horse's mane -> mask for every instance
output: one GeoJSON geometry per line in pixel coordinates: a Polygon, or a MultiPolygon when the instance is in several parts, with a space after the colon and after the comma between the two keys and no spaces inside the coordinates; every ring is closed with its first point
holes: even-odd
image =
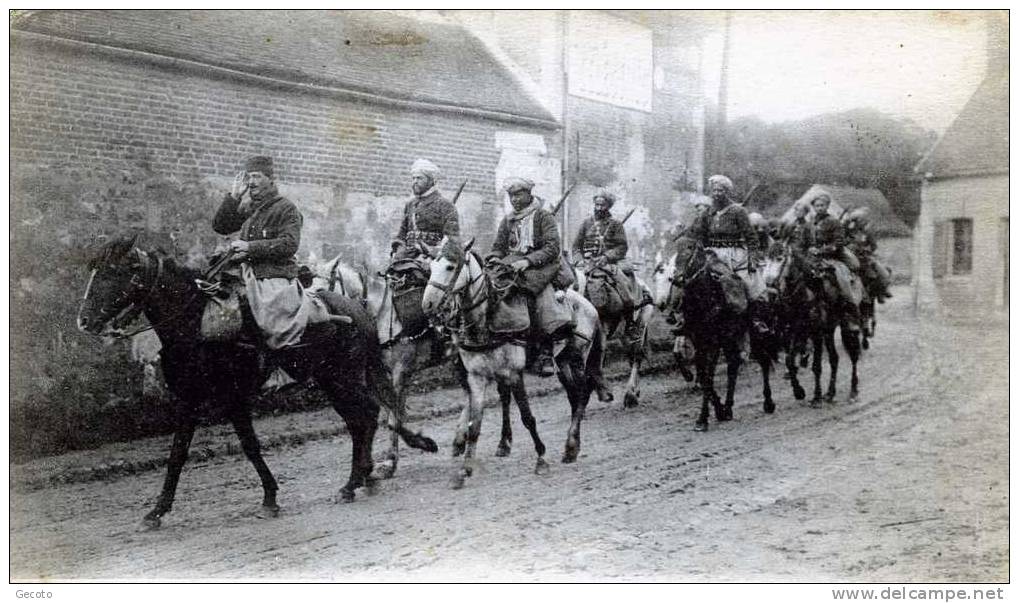
{"type": "Polygon", "coordinates": [[[466,255],[464,250],[460,245],[458,241],[452,238],[446,237],[442,246],[439,252],[439,256],[449,260],[453,262],[458,263],[466,261],[466,255]]]}
{"type": "Polygon", "coordinates": [[[165,268],[173,270],[182,271],[195,275],[202,273],[200,269],[189,266],[177,260],[174,254],[170,252],[149,233],[140,232],[117,234],[102,242],[97,246],[88,263],[89,270],[96,269],[105,264],[114,263],[122,259],[135,248],[155,258],[162,258],[165,268]]]}

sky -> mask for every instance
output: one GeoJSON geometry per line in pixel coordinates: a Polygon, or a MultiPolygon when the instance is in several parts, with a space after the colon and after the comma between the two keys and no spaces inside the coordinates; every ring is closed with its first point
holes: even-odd
{"type": "MultiPolygon", "coordinates": [[[[731,32],[728,118],[755,115],[768,122],[794,120],[822,113],[869,106],[897,117],[910,118],[922,126],[941,133],[950,123],[982,80],[985,68],[986,46],[984,17],[977,12],[943,11],[734,11],[731,32]]],[[[705,74],[719,73],[722,37],[719,33],[709,39],[704,62],[705,74]]],[[[709,98],[717,98],[718,78],[708,78],[706,85],[709,98]]]]}

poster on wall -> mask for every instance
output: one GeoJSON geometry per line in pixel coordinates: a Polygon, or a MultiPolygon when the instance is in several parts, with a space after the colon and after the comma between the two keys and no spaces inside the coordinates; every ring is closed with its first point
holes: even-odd
{"type": "Polygon", "coordinates": [[[620,18],[593,11],[570,11],[568,32],[569,94],[622,107],[652,112],[653,64],[652,33],[650,29],[620,18]]]}

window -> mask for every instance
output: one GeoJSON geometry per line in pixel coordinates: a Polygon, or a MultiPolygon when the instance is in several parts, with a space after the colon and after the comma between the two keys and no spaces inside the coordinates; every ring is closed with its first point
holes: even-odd
{"type": "Polygon", "coordinates": [[[972,271],[973,233],[973,223],[972,219],[965,218],[952,220],[952,274],[957,275],[969,275],[972,271]]]}

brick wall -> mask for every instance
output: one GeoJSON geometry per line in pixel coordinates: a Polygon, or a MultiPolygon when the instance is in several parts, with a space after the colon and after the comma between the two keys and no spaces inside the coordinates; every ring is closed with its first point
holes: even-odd
{"type": "MultiPolygon", "coordinates": [[[[491,231],[491,219],[478,219],[483,202],[496,196],[495,169],[501,154],[494,141],[497,132],[512,131],[546,135],[548,130],[444,112],[420,111],[364,103],[282,87],[271,88],[239,78],[228,78],[147,63],[137,55],[118,56],[70,44],[14,35],[11,58],[11,159],[17,165],[113,166],[145,164],[157,173],[184,173],[205,178],[224,188],[249,154],[262,153],[273,155],[284,194],[298,192],[308,198],[308,213],[331,223],[305,226],[307,230],[325,233],[332,244],[360,249],[364,226],[376,234],[371,240],[380,246],[396,230],[403,202],[409,197],[409,166],[418,157],[429,157],[444,169],[443,189],[450,195],[463,178],[470,179],[461,209],[465,229],[472,224],[491,231]],[[373,203],[373,211],[365,213],[347,203],[373,203]],[[366,222],[350,223],[351,216],[358,216],[366,222]]],[[[311,253],[321,253],[326,241],[309,241],[311,253]]],[[[382,250],[373,248],[369,256],[379,259],[382,250]]],[[[485,243],[492,233],[481,232],[485,243]]]]}

